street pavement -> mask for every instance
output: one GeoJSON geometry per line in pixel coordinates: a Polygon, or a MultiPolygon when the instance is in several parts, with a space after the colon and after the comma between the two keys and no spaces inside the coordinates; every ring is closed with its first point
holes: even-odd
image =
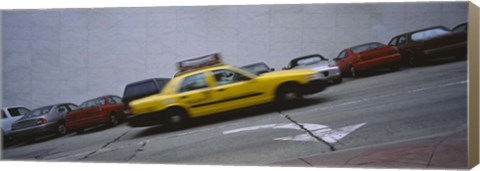
{"type": "Polygon", "coordinates": [[[100,127],[91,129],[80,135],[72,133],[62,137],[52,137],[41,139],[31,144],[20,143],[7,146],[2,152],[3,160],[98,162],[119,163],[143,163],[203,165],[266,166],[277,165],[306,166],[325,167],[376,167],[465,168],[465,164],[443,165],[449,163],[443,161],[467,161],[460,157],[466,154],[465,146],[466,140],[465,130],[467,126],[467,61],[455,61],[447,59],[434,61],[427,65],[413,68],[404,68],[398,71],[378,70],[358,79],[346,78],[344,82],[330,87],[323,92],[306,97],[302,103],[290,109],[280,110],[274,106],[245,110],[198,119],[188,128],[176,131],[167,131],[160,126],[152,127],[132,128],[124,124],[114,127],[100,127]],[[442,155],[445,151],[453,155],[442,155]]]}
{"type": "Polygon", "coordinates": [[[329,167],[342,168],[346,167],[351,168],[394,168],[427,169],[467,169],[468,165],[468,157],[467,128],[462,130],[450,133],[445,135],[393,143],[378,145],[367,147],[363,147],[336,152],[323,155],[313,156],[278,162],[270,164],[273,166],[303,167],[329,167]]]}

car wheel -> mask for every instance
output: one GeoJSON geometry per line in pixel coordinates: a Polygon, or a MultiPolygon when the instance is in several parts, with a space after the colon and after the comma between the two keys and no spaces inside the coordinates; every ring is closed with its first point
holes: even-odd
{"type": "Polygon", "coordinates": [[[84,133],[85,130],[82,128],[78,129],[76,131],[77,134],[81,134],[84,133]]]}
{"type": "Polygon", "coordinates": [[[333,79],[333,82],[334,84],[338,84],[342,82],[343,80],[344,79],[340,76],[339,78],[333,79]]]}
{"type": "Polygon", "coordinates": [[[188,125],[189,118],[187,114],[184,110],[175,108],[170,108],[165,111],[167,114],[167,125],[170,129],[175,130],[177,130],[183,128],[188,125]]]}
{"type": "Polygon", "coordinates": [[[276,95],[276,104],[280,107],[288,107],[293,104],[295,103],[291,103],[299,100],[303,97],[302,96],[299,92],[299,86],[295,84],[286,84],[288,85],[283,85],[278,88],[276,95]]]}
{"type": "Polygon", "coordinates": [[[390,69],[392,71],[398,71],[400,67],[400,65],[396,64],[395,64],[391,66],[390,69]]]}
{"type": "Polygon", "coordinates": [[[418,66],[424,62],[422,59],[420,59],[414,55],[409,55],[408,62],[408,66],[418,66]]]}
{"type": "Polygon", "coordinates": [[[67,129],[64,123],[60,123],[58,124],[57,125],[56,134],[60,136],[62,136],[66,134],[67,133],[67,129]]]}
{"type": "Polygon", "coordinates": [[[27,137],[29,138],[25,138],[21,140],[23,141],[27,144],[29,144],[34,143],[36,139],[33,137],[27,137]]]}
{"type": "Polygon", "coordinates": [[[356,67],[350,66],[349,71],[350,69],[350,73],[352,77],[357,78],[360,76],[359,71],[358,71],[354,68],[356,67]]]}
{"type": "Polygon", "coordinates": [[[110,126],[114,126],[118,125],[119,122],[118,119],[114,113],[112,113],[111,115],[110,113],[109,120],[109,124],[110,126]]]}
{"type": "Polygon", "coordinates": [[[462,54],[463,55],[457,55],[454,57],[458,60],[464,60],[468,57],[467,56],[462,54]]]}

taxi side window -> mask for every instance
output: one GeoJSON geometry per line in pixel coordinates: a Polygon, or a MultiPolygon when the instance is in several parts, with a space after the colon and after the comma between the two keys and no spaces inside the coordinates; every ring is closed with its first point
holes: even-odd
{"type": "Polygon", "coordinates": [[[198,74],[197,74],[186,77],[182,82],[180,92],[185,92],[198,89],[204,88],[208,87],[205,77],[206,76],[202,73],[198,74]]]}
{"type": "Polygon", "coordinates": [[[233,83],[235,82],[249,80],[250,78],[244,75],[230,70],[222,69],[221,70],[217,70],[213,71],[213,74],[217,83],[217,85],[223,85],[233,83]]]}

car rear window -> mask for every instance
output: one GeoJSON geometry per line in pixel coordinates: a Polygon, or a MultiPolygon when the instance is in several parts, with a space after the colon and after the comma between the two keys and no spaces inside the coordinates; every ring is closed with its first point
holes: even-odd
{"type": "Polygon", "coordinates": [[[297,61],[298,66],[299,65],[307,65],[317,63],[321,61],[323,59],[317,56],[313,56],[315,57],[305,58],[297,61]]]}
{"type": "Polygon", "coordinates": [[[467,24],[464,24],[460,25],[456,27],[451,31],[453,32],[463,32],[467,30],[467,24]]]}
{"type": "Polygon", "coordinates": [[[353,53],[359,53],[369,50],[379,48],[385,46],[385,45],[380,43],[374,42],[376,43],[372,43],[356,46],[357,47],[352,47],[351,49],[353,53]]]}
{"type": "Polygon", "coordinates": [[[258,64],[250,65],[242,67],[240,68],[243,69],[251,73],[258,75],[260,73],[264,72],[268,72],[270,69],[264,64],[260,63],[258,64]]]}
{"type": "Polygon", "coordinates": [[[424,40],[437,37],[450,33],[450,31],[443,28],[435,28],[431,29],[418,32],[415,33],[411,35],[411,39],[414,41],[424,40]]]}
{"type": "Polygon", "coordinates": [[[87,101],[82,103],[79,108],[85,108],[95,106],[105,105],[106,104],[105,99],[104,97],[99,97],[101,98],[98,98],[90,100],[87,101]]]}
{"type": "Polygon", "coordinates": [[[29,112],[30,111],[24,108],[18,107],[16,108],[12,108],[8,109],[9,112],[12,117],[15,117],[20,116],[29,112]]]}
{"type": "MultiPolygon", "coordinates": [[[[153,93],[159,91],[157,88],[157,87],[153,81],[147,81],[149,82],[144,82],[137,84],[127,86],[126,88],[123,96],[126,97],[136,96],[141,95],[153,93]]],[[[158,83],[161,84],[161,82],[158,83]]],[[[165,84],[164,82],[163,84],[165,84]]]]}
{"type": "Polygon", "coordinates": [[[40,116],[44,115],[49,113],[53,106],[45,106],[47,107],[42,107],[34,110],[25,114],[23,118],[28,118],[40,116]]]}
{"type": "Polygon", "coordinates": [[[322,56],[312,56],[308,57],[303,57],[299,59],[292,60],[290,63],[290,68],[293,68],[299,65],[308,65],[317,63],[323,60],[325,60],[326,59],[322,56]]]}

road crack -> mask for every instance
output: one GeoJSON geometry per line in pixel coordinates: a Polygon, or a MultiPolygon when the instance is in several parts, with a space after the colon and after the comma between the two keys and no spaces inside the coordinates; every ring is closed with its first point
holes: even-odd
{"type": "Polygon", "coordinates": [[[438,147],[439,146],[445,141],[449,138],[449,135],[446,136],[440,141],[436,144],[435,144],[433,148],[430,156],[429,159],[427,166],[427,168],[429,168],[431,164],[433,158],[436,150],[438,147]]]}
{"type": "Polygon", "coordinates": [[[125,131],[125,132],[116,138],[109,142],[108,142],[105,144],[100,148],[96,150],[89,153],[80,159],[78,160],[83,160],[88,158],[90,157],[99,151],[106,148],[107,147],[111,144],[116,142],[128,133],[128,131],[125,131]]]}
{"type": "Polygon", "coordinates": [[[298,126],[303,130],[306,132],[312,137],[328,146],[330,149],[330,151],[336,151],[336,148],[331,144],[324,140],[320,137],[319,137],[314,134],[309,130],[307,129],[301,124],[292,119],[291,117],[285,114],[284,114],[280,111],[277,112],[281,114],[281,116],[283,116],[284,117],[293,123],[298,126]]]}
{"type": "Polygon", "coordinates": [[[149,142],[149,140],[145,140],[147,141],[143,141],[138,144],[141,144],[141,146],[135,150],[133,154],[131,155],[127,161],[131,161],[132,159],[136,157],[137,153],[145,150],[145,148],[144,148],[149,142]]]}

